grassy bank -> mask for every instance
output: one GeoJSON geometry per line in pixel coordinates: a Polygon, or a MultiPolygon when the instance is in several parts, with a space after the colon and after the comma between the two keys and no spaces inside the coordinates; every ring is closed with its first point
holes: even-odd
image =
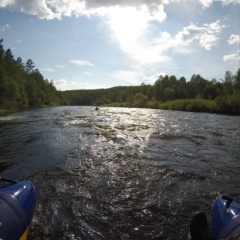
{"type": "MultiPolygon", "coordinates": [[[[103,104],[100,106],[115,107],[141,108],[159,109],[168,110],[184,111],[195,112],[202,112],[215,113],[231,115],[240,115],[240,96],[236,95],[230,97],[222,97],[215,100],[193,99],[174,100],[170,101],[163,102],[157,101],[123,102],[116,102],[107,104],[103,104]]],[[[3,108],[0,108],[0,116],[8,115],[19,110],[7,110],[3,108]]],[[[39,107],[48,107],[50,106],[44,105],[40,105],[39,107]]]]}
{"type": "Polygon", "coordinates": [[[157,109],[174,110],[182,111],[201,112],[219,113],[222,111],[221,110],[216,101],[212,100],[194,99],[187,99],[183,100],[176,100],[164,102],[158,102],[157,104],[153,102],[148,102],[147,104],[151,109],[151,105],[154,104],[155,104],[157,109]]]}
{"type": "Polygon", "coordinates": [[[149,101],[145,102],[143,105],[137,105],[133,103],[127,102],[123,102],[121,103],[117,102],[109,104],[103,105],[105,106],[118,107],[133,107],[148,108],[155,109],[172,110],[183,111],[198,112],[219,113],[223,114],[240,115],[240,101],[235,100],[234,98],[231,102],[228,97],[228,100],[224,99],[211,100],[197,99],[192,99],[176,100],[163,102],[157,101],[149,101]]]}
{"type": "Polygon", "coordinates": [[[0,117],[3,116],[5,116],[13,113],[17,111],[6,110],[4,109],[0,109],[0,117]]]}

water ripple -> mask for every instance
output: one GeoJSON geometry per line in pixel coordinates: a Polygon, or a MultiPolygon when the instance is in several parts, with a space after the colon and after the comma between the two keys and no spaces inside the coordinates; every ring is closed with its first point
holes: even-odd
{"type": "Polygon", "coordinates": [[[189,239],[189,234],[188,230],[191,217],[197,211],[203,210],[208,212],[213,199],[211,192],[216,191],[238,195],[239,189],[235,182],[239,182],[239,148],[240,124],[239,117],[229,117],[219,115],[139,109],[113,108],[102,108],[97,113],[92,107],[60,107],[56,108],[28,111],[0,119],[0,143],[3,147],[0,153],[1,174],[7,177],[22,178],[29,177],[34,183],[38,192],[38,201],[29,239],[189,239]]]}

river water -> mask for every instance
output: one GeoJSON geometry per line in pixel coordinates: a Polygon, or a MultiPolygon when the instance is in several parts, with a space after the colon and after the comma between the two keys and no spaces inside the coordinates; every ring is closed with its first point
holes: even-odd
{"type": "Polygon", "coordinates": [[[34,184],[38,193],[38,200],[28,239],[158,239],[189,239],[189,225],[193,214],[199,211],[205,211],[209,216],[211,205],[214,199],[211,192],[218,192],[235,196],[240,195],[240,117],[213,114],[141,109],[113,108],[101,108],[98,112],[92,107],[55,107],[21,112],[0,118],[0,176],[16,179],[30,179],[34,184]]]}

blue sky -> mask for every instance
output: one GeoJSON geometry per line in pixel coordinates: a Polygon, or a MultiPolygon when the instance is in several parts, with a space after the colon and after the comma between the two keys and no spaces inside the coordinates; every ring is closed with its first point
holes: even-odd
{"type": "Polygon", "coordinates": [[[45,78],[52,79],[58,90],[107,88],[115,86],[124,86],[146,84],[153,84],[161,74],[174,75],[178,78],[184,76],[188,81],[193,74],[198,74],[209,80],[215,78],[219,80],[224,78],[225,72],[229,70],[235,73],[239,67],[240,25],[240,0],[122,0],[116,1],[106,0],[0,0],[0,38],[4,39],[3,45],[5,49],[10,48],[15,58],[20,56],[25,63],[30,58],[45,78]]]}

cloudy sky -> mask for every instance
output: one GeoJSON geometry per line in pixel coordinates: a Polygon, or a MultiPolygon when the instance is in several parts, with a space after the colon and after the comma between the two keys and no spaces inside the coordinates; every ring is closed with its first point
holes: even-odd
{"type": "Polygon", "coordinates": [[[174,75],[178,78],[184,76],[188,81],[193,74],[198,74],[209,80],[214,78],[218,80],[224,78],[225,72],[229,70],[235,73],[239,67],[240,25],[240,0],[115,0],[0,0],[0,38],[4,39],[3,45],[5,49],[10,48],[15,58],[20,56],[24,62],[31,58],[45,78],[52,79],[59,90],[105,88],[116,86],[138,85],[142,83],[153,84],[160,74],[174,75]]]}

